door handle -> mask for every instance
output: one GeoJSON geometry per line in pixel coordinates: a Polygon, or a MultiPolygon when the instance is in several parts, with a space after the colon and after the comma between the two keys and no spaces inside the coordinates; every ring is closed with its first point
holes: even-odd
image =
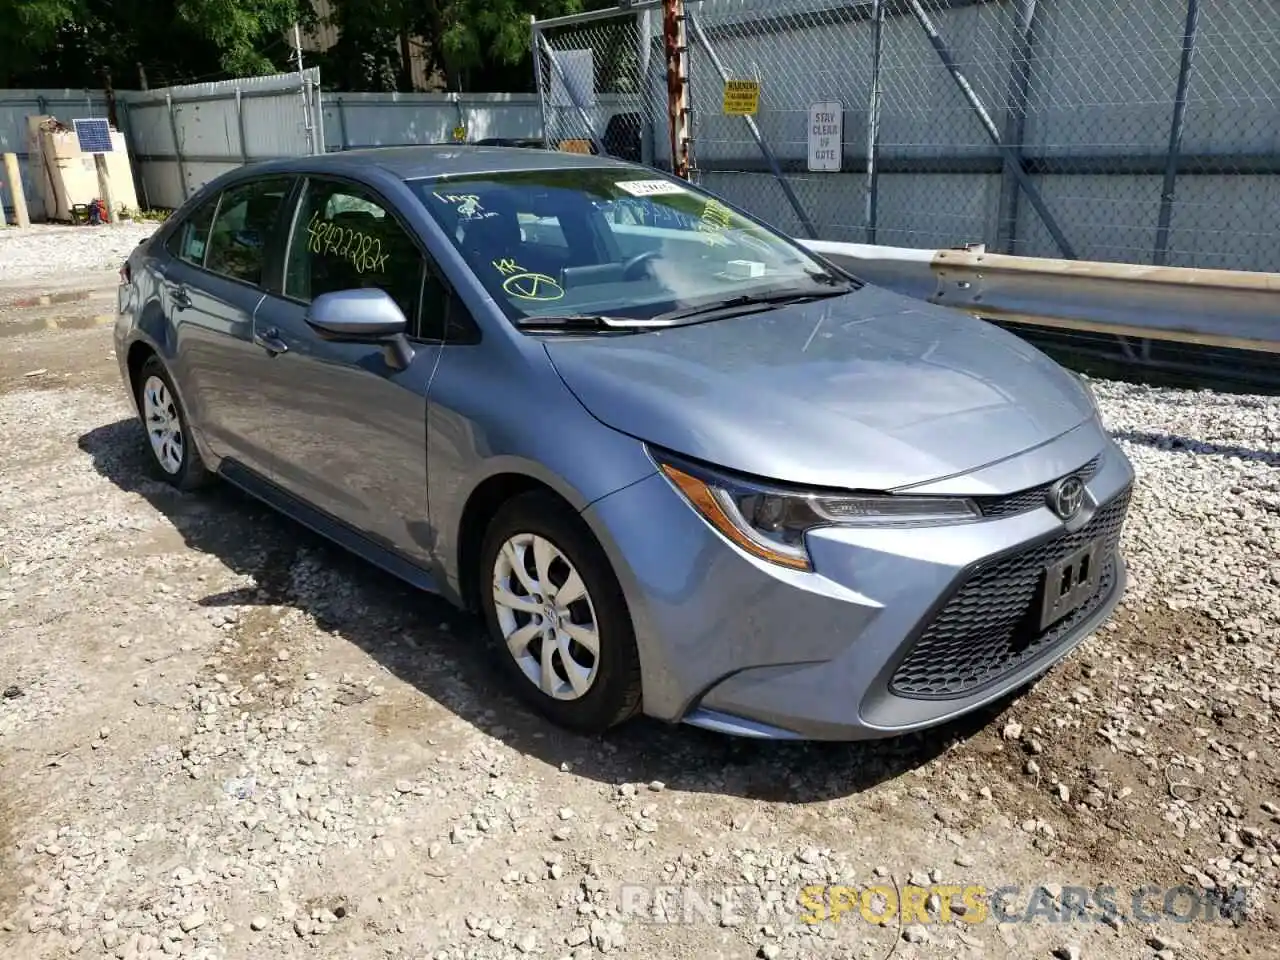
{"type": "Polygon", "coordinates": [[[188,293],[184,285],[177,284],[169,287],[169,291],[172,301],[179,310],[187,308],[191,306],[192,302],[188,293]]]}
{"type": "Polygon", "coordinates": [[[279,331],[275,328],[260,332],[254,331],[253,342],[273,356],[288,352],[288,345],[279,336],[279,331]]]}

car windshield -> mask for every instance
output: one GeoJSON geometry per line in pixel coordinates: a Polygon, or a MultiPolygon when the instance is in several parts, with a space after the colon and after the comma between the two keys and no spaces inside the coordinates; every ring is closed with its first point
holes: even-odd
{"type": "Polygon", "coordinates": [[[605,318],[617,325],[631,321],[688,319],[702,309],[785,302],[788,297],[829,296],[852,289],[854,284],[773,231],[745,217],[696,188],[653,171],[604,167],[509,172],[411,181],[411,187],[509,318],[522,325],[557,319],[605,318]]]}

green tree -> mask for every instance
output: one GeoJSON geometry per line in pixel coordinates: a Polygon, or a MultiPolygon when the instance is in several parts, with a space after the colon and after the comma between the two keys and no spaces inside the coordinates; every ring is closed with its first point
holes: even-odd
{"type": "Polygon", "coordinates": [[[0,87],[10,86],[39,65],[43,56],[54,47],[63,28],[74,21],[82,11],[80,0],[0,0],[0,87]]]}
{"type": "Polygon", "coordinates": [[[287,67],[291,51],[286,32],[297,16],[304,23],[315,19],[309,3],[301,7],[303,0],[0,0],[0,86],[67,87],[101,87],[103,70],[109,71],[117,87],[137,87],[140,64],[152,86],[244,75],[271,73],[287,67]]]}

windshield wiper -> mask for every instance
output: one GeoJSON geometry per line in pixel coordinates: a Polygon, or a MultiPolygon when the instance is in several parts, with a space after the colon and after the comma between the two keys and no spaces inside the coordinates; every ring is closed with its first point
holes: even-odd
{"type": "Polygon", "coordinates": [[[736,312],[745,308],[750,309],[758,308],[762,310],[775,306],[800,303],[846,295],[858,288],[850,283],[842,286],[816,290],[799,290],[793,289],[768,293],[738,295],[660,314],[654,317],[652,321],[667,324],[697,317],[703,317],[724,312],[736,312]]]}
{"type": "Polygon", "coordinates": [[[566,330],[625,331],[670,326],[672,322],[655,317],[650,319],[618,317],[606,315],[573,314],[569,315],[535,315],[522,318],[517,322],[521,330],[566,330]]]}

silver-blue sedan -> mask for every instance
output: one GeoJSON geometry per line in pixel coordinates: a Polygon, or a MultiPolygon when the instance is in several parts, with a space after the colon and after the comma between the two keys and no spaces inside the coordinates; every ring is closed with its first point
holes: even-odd
{"type": "Polygon", "coordinates": [[[566,727],[599,732],[638,713],[759,738],[862,739],[929,727],[993,701],[1048,669],[1101,623],[1121,597],[1126,576],[1118,545],[1133,480],[1131,465],[1105,433],[1089,387],[1015,336],[982,321],[864,284],[721,199],[653,170],[598,157],[504,148],[413,147],[258,163],[220,177],[193,196],[123,267],[116,344],[123,378],[142,418],[158,473],[184,491],[219,476],[399,577],[483,615],[501,667],[534,706],[566,727]]]}

